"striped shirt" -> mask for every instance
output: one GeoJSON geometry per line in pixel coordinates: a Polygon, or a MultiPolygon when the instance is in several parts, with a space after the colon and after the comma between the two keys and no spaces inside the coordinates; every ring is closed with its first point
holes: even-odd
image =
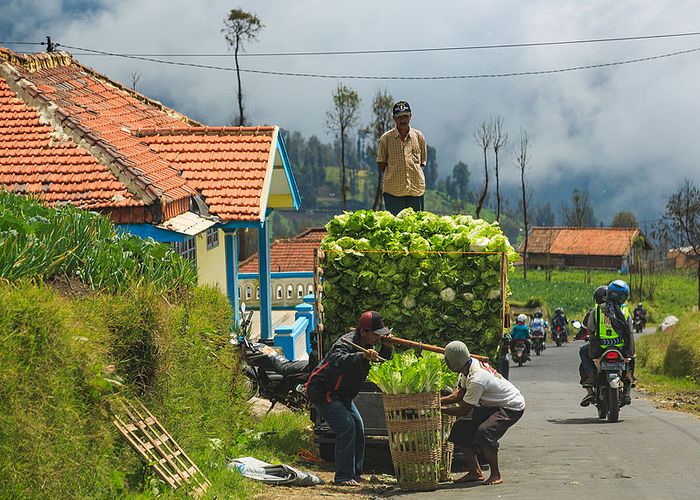
{"type": "Polygon", "coordinates": [[[382,188],[384,192],[396,196],[422,196],[425,191],[425,179],[423,168],[427,161],[427,148],[423,134],[415,128],[410,128],[406,140],[401,140],[398,129],[394,128],[380,136],[377,148],[377,163],[388,163],[384,172],[382,188]]]}

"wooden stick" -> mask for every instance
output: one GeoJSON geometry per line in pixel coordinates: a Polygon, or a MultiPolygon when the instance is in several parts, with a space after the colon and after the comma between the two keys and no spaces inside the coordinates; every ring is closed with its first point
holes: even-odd
{"type": "MultiPolygon", "coordinates": [[[[364,353],[368,353],[369,351],[361,346],[350,341],[344,338],[341,338],[342,341],[347,344],[364,353]]],[[[380,356],[378,356],[378,360],[382,362],[388,361],[386,359],[380,356]]]]}
{"type": "MultiPolygon", "coordinates": [[[[392,335],[382,339],[405,347],[414,348],[438,353],[443,354],[445,349],[441,347],[423,343],[400,338],[392,335]]],[[[471,354],[471,357],[480,361],[488,362],[489,358],[485,356],[475,355],[477,354],[471,354]]]]}

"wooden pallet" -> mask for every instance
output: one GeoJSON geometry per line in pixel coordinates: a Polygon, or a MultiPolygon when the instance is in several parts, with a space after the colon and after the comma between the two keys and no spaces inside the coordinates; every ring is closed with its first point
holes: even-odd
{"type": "Polygon", "coordinates": [[[168,485],[174,489],[184,487],[188,489],[190,495],[196,498],[201,497],[211,484],[196,465],[160,423],[140,401],[132,402],[122,396],[109,397],[110,408],[114,424],[131,445],[168,485]]]}

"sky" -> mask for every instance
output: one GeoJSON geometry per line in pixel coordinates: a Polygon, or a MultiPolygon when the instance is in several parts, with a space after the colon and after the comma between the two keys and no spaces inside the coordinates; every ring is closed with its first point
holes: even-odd
{"type": "MultiPolygon", "coordinates": [[[[353,76],[443,76],[493,74],[549,70],[629,60],[700,48],[700,36],[537,47],[385,54],[254,57],[256,53],[406,49],[542,42],[700,32],[700,4],[694,0],[585,0],[441,1],[437,2],[356,0],[348,3],[325,0],[279,0],[226,2],[217,0],[0,0],[0,41],[42,42],[48,34],[59,44],[118,53],[179,54],[229,54],[225,57],[167,58],[171,60],[233,68],[233,59],[221,29],[229,10],[236,7],[257,14],[265,25],[257,39],[246,44],[248,56],[240,58],[243,69],[353,76]]],[[[700,51],[643,62],[543,75],[437,80],[381,80],[296,77],[243,73],[242,82],[248,117],[253,124],[273,124],[331,141],[324,119],[339,81],[357,91],[362,100],[361,124],[369,123],[372,98],[380,89],[409,102],[413,112],[412,125],[423,132],[429,145],[436,146],[441,177],[447,175],[458,161],[469,163],[474,191],[483,183],[483,159],[473,136],[476,125],[500,115],[510,139],[501,156],[501,181],[515,204],[520,175],[513,162],[521,129],[528,133],[531,159],[526,173],[534,204],[550,201],[560,223],[561,206],[575,188],[589,190],[597,218],[609,225],[615,212],[631,210],[643,224],[662,215],[668,197],[679,188],[685,177],[700,185],[700,141],[696,139],[700,128],[700,55],[700,51]]],[[[236,112],[235,72],[172,66],[124,58],[89,55],[70,48],[79,61],[129,86],[133,72],[140,74],[139,91],[209,125],[227,125],[236,112]]],[[[15,51],[40,51],[43,47],[3,44],[15,51]]]]}

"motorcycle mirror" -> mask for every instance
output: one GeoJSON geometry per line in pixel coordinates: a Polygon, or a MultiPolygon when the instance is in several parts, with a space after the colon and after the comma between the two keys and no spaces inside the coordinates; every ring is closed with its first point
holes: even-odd
{"type": "Polygon", "coordinates": [[[245,313],[246,309],[246,306],[244,302],[241,302],[240,309],[241,313],[245,313]]]}
{"type": "Polygon", "coordinates": [[[580,329],[582,325],[579,320],[574,320],[572,323],[572,324],[576,329],[580,329]]]}

